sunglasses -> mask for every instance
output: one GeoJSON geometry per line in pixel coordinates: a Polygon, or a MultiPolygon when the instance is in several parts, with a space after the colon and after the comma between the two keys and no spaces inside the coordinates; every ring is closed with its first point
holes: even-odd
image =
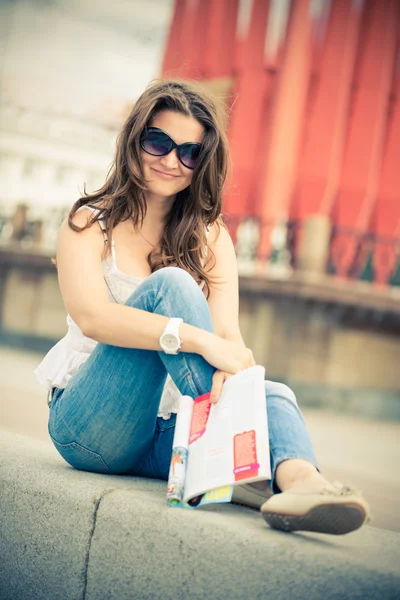
{"type": "Polygon", "coordinates": [[[140,147],[147,153],[154,156],[166,156],[176,147],[179,160],[187,169],[194,169],[201,150],[201,144],[188,142],[180,145],[176,144],[168,134],[159,128],[150,127],[145,129],[142,134],[140,140],[140,147]]]}

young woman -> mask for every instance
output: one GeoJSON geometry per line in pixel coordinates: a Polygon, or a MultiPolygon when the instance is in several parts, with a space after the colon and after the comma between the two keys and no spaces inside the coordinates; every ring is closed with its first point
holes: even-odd
{"type": "MultiPolygon", "coordinates": [[[[36,371],[39,381],[48,386],[50,403],[49,432],[56,449],[69,464],[78,469],[103,473],[126,474],[164,479],[168,477],[177,406],[180,394],[195,396],[211,391],[212,402],[217,402],[226,378],[255,364],[251,350],[244,343],[238,325],[238,273],[233,243],[221,220],[221,197],[227,171],[228,153],[222,110],[210,95],[196,85],[174,81],[160,81],[149,86],[136,103],[119,136],[115,161],[103,188],[78,200],[60,229],[57,252],[59,282],[67,312],[68,334],[50,351],[36,371]]],[[[256,485],[236,489],[234,500],[259,507],[270,527],[287,530],[308,530],[342,535],[358,528],[368,519],[369,507],[358,491],[338,483],[332,485],[320,473],[308,432],[292,391],[283,384],[265,381],[268,416],[272,475],[269,492],[256,485]]]]}

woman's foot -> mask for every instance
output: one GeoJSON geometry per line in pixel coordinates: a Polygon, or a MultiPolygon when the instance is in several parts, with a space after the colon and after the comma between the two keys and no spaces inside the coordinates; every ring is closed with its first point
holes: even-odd
{"type": "Polygon", "coordinates": [[[284,492],[276,494],[266,501],[261,508],[261,515],[272,528],[287,531],[308,531],[338,535],[345,534],[357,529],[365,523],[371,521],[369,506],[358,490],[344,485],[337,481],[331,488],[317,488],[309,486],[296,486],[284,492]]]}
{"type": "Polygon", "coordinates": [[[276,483],[282,492],[276,494],[266,501],[261,507],[262,516],[272,528],[288,531],[304,530],[338,535],[351,532],[361,527],[363,523],[371,521],[369,506],[358,490],[344,485],[339,482],[332,484],[324,478],[310,462],[300,459],[289,459],[281,462],[276,471],[276,483]]]}
{"type": "Polygon", "coordinates": [[[295,459],[287,459],[281,462],[276,469],[275,478],[275,482],[279,489],[284,492],[295,487],[311,487],[317,489],[327,488],[333,490],[334,486],[329,481],[325,479],[313,464],[307,460],[294,458],[295,459]]]}

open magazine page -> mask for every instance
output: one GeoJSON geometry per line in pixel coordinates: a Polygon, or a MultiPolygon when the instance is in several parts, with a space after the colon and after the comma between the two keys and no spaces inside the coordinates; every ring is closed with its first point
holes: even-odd
{"type": "Polygon", "coordinates": [[[265,396],[265,368],[257,365],[236,374],[226,381],[218,403],[214,405],[210,403],[208,394],[195,398],[189,440],[189,448],[184,495],[183,500],[185,502],[206,492],[211,489],[270,479],[271,475],[267,415],[265,396]]]}
{"type": "Polygon", "coordinates": [[[194,402],[192,398],[188,396],[181,396],[177,416],[175,428],[171,461],[167,489],[167,497],[168,503],[172,506],[178,506],[188,508],[194,508],[201,505],[218,502],[230,502],[232,495],[233,487],[228,486],[215,490],[209,490],[206,494],[194,499],[192,505],[183,501],[188,457],[189,439],[191,428],[194,402]]]}

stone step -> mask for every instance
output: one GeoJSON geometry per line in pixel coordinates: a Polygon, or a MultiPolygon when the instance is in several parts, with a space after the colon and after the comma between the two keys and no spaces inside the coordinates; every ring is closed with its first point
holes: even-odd
{"type": "Polygon", "coordinates": [[[227,597],[234,600],[266,598],[353,599],[397,598],[400,587],[400,534],[366,526],[348,535],[338,537],[311,533],[289,534],[269,529],[257,511],[236,505],[215,505],[196,510],[173,509],[166,504],[166,482],[128,476],[101,475],[74,470],[65,463],[50,443],[0,430],[0,597],[4,600],[84,600],[179,599],[184,600],[227,597]]]}

